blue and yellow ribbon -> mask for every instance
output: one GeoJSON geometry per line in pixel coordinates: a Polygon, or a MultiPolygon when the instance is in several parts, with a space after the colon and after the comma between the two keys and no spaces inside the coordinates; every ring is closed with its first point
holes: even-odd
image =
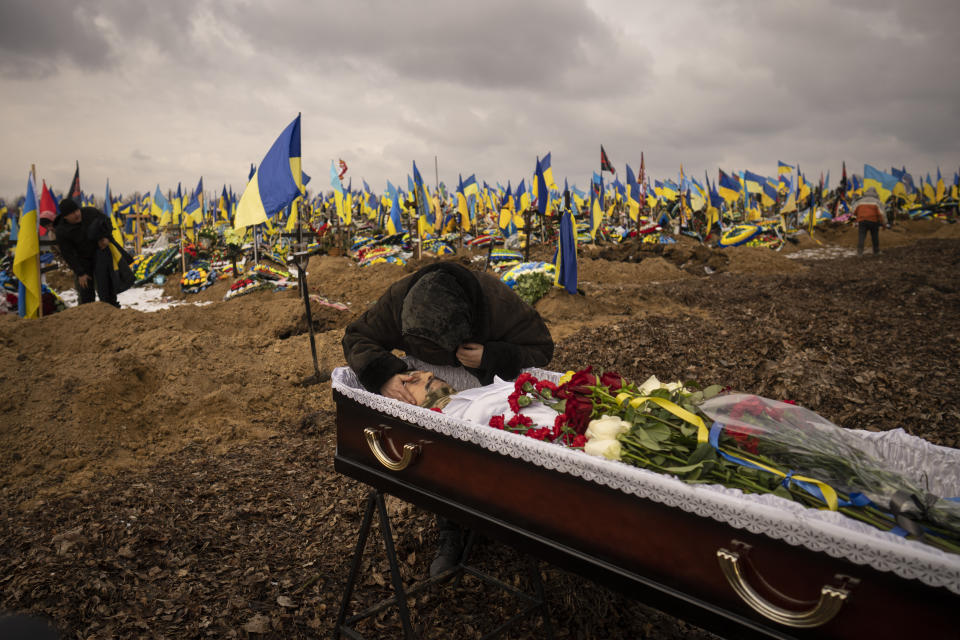
{"type": "MultiPolygon", "coordinates": [[[[759,462],[744,459],[726,452],[719,447],[719,436],[724,427],[715,421],[709,431],[709,444],[724,458],[739,465],[764,471],[778,476],[783,479],[781,483],[785,488],[795,485],[826,504],[831,511],[837,511],[840,505],[837,493],[834,489],[824,482],[808,477],[797,475],[792,471],[785,473],[775,468],[759,462]]],[[[852,504],[844,500],[845,506],[852,504]]]]}
{"type": "Polygon", "coordinates": [[[626,392],[622,392],[615,397],[618,404],[622,405],[628,402],[633,409],[638,409],[646,403],[650,402],[660,407],[686,422],[697,427],[698,431],[698,443],[702,444],[709,441],[709,433],[703,420],[698,416],[688,411],[675,403],[660,397],[650,396],[645,396],[635,397],[626,392]]]}

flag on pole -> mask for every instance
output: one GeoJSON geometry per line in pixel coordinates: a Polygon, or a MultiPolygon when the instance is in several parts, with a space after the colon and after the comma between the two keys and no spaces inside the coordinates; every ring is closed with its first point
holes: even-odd
{"type": "Polygon", "coordinates": [[[551,152],[548,152],[540,161],[541,170],[546,184],[549,189],[558,190],[558,186],[555,182],[552,170],[551,152]]]}
{"type": "Polygon", "coordinates": [[[342,224],[349,225],[353,219],[349,208],[345,207],[345,193],[334,162],[335,161],[331,160],[330,175],[330,182],[334,192],[334,200],[335,212],[342,224]]]}
{"type": "Polygon", "coordinates": [[[576,234],[571,211],[566,209],[561,216],[557,249],[555,260],[556,273],[555,278],[555,286],[562,286],[571,294],[577,293],[578,276],[576,234]]]}
{"type": "Polygon", "coordinates": [[[303,194],[303,177],[301,167],[301,116],[299,115],[286,127],[268,151],[248,183],[240,199],[234,221],[234,228],[238,229],[264,222],[283,209],[299,195],[303,194]]]}
{"type": "Polygon", "coordinates": [[[201,177],[195,190],[191,195],[191,197],[184,209],[185,222],[196,225],[202,223],[203,203],[203,179],[201,177]]]}
{"type": "Polygon", "coordinates": [[[612,164],[609,160],[604,148],[601,144],[601,164],[600,162],[601,175],[603,171],[608,171],[615,175],[615,169],[612,164]]]}
{"type": "Polygon", "coordinates": [[[41,285],[39,261],[38,204],[33,176],[29,174],[25,199],[22,205],[13,265],[13,273],[19,281],[18,311],[19,317],[32,318],[39,318],[41,313],[41,285]]]}
{"type": "Polygon", "coordinates": [[[77,204],[82,206],[82,191],[80,186],[79,169],[79,164],[77,160],[76,165],[75,173],[70,186],[66,193],[65,197],[73,199],[77,204]]]}
{"type": "Polygon", "coordinates": [[[549,195],[546,179],[541,161],[538,156],[536,167],[537,201],[537,208],[540,215],[545,215],[547,210],[549,195]]]}
{"type": "MultiPolygon", "coordinates": [[[[112,229],[111,235],[117,244],[122,247],[124,242],[123,233],[113,207],[112,196],[108,179],[106,184],[105,199],[105,207],[104,214],[109,218],[112,229]]],[[[121,253],[113,243],[109,243],[108,247],[111,253],[113,270],[117,270],[121,257],[121,253]]]]}
{"type": "Polygon", "coordinates": [[[172,210],[172,205],[162,193],[158,183],[152,199],[151,214],[159,218],[158,226],[167,226],[170,222],[170,217],[172,210]]]}
{"type": "MultiPolygon", "coordinates": [[[[38,209],[38,222],[46,219],[51,225],[57,216],[57,203],[51,192],[44,181],[43,184],[38,209]]],[[[39,235],[46,236],[48,232],[47,227],[41,225],[39,228],[39,235]]]]}
{"type": "Polygon", "coordinates": [[[399,195],[397,190],[388,180],[388,189],[390,193],[391,207],[386,220],[386,232],[391,235],[405,232],[403,231],[401,210],[399,202],[399,195]]]}
{"type": "Polygon", "coordinates": [[[413,161],[413,179],[414,189],[416,194],[415,201],[418,207],[418,215],[422,216],[429,227],[429,231],[434,231],[437,225],[437,221],[431,207],[431,199],[428,192],[421,175],[416,165],[415,161],[413,161]]]}

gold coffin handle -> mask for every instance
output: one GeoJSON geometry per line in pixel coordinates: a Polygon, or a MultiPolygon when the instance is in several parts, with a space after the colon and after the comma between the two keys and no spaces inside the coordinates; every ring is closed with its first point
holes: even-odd
{"type": "Polygon", "coordinates": [[[836,616],[849,594],[848,589],[827,585],[822,586],[819,600],[811,609],[804,611],[793,611],[774,605],[760,595],[745,579],[740,564],[740,553],[721,548],[716,552],[722,572],[736,593],[752,608],[765,617],[783,625],[798,628],[813,628],[823,625],[836,616]]]}
{"type": "Polygon", "coordinates": [[[406,443],[403,447],[403,453],[401,459],[397,461],[393,460],[384,450],[379,439],[384,429],[369,427],[364,429],[365,438],[370,449],[378,461],[387,468],[394,471],[399,471],[404,469],[414,462],[420,450],[419,444],[406,443]]]}

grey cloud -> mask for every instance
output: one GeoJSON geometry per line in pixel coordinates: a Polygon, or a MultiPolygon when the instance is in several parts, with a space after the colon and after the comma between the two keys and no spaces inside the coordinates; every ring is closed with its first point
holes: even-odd
{"type": "Polygon", "coordinates": [[[94,16],[82,6],[68,0],[41,3],[30,0],[5,0],[0,6],[0,73],[8,77],[27,78],[42,78],[54,73],[58,64],[65,61],[84,69],[99,69],[111,63],[111,48],[104,34],[94,21],[94,16]]]}
{"type": "Polygon", "coordinates": [[[544,89],[555,85],[589,81],[589,70],[602,59],[615,60],[618,52],[610,31],[582,2],[510,2],[505,0],[477,3],[433,1],[413,4],[401,2],[366,2],[303,4],[291,11],[277,12],[269,5],[221,3],[214,9],[215,14],[238,29],[246,37],[270,50],[287,52],[315,66],[318,75],[338,66],[343,59],[362,61],[390,71],[403,80],[437,82],[490,89],[544,89]]]}

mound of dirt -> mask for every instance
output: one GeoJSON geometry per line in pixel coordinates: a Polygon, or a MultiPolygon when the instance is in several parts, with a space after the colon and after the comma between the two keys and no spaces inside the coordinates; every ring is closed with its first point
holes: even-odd
{"type": "Polygon", "coordinates": [[[729,256],[729,263],[727,268],[731,273],[754,274],[789,273],[802,271],[806,268],[794,260],[789,259],[784,255],[765,247],[733,247],[725,250],[729,256]]]}
{"type": "Polygon", "coordinates": [[[584,284],[588,283],[606,287],[627,284],[643,284],[685,279],[691,276],[677,267],[672,263],[661,257],[648,257],[637,263],[626,263],[612,262],[601,259],[582,259],[578,261],[578,280],[584,284]]]}
{"type": "MultiPolygon", "coordinates": [[[[0,486],[37,482],[45,486],[81,486],[95,471],[150,464],[158,453],[176,450],[195,440],[217,444],[258,437],[300,420],[305,412],[316,411],[324,404],[318,387],[302,388],[296,384],[313,372],[303,304],[294,291],[274,293],[265,291],[203,306],[186,305],[151,313],[116,308],[100,303],[79,306],[36,321],[20,321],[14,316],[0,316],[3,337],[0,346],[0,382],[8,389],[0,403],[8,428],[0,429],[0,463],[7,471],[0,486]]],[[[313,307],[320,365],[327,370],[343,363],[339,341],[350,314],[327,307],[313,307]]]]}
{"type": "Polygon", "coordinates": [[[359,308],[358,313],[377,300],[393,282],[408,274],[402,265],[383,263],[360,267],[351,259],[347,257],[315,256],[310,259],[307,268],[307,279],[310,290],[333,301],[359,308]]]}

